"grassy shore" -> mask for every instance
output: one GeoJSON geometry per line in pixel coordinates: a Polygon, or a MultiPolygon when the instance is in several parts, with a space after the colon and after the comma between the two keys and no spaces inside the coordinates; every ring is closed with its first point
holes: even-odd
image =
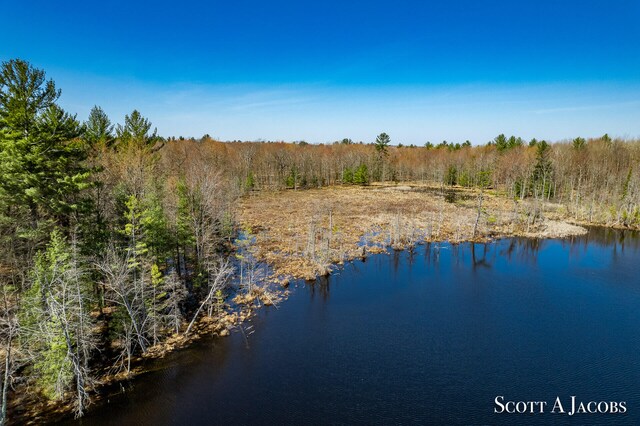
{"type": "Polygon", "coordinates": [[[392,248],[403,249],[421,242],[438,241],[462,242],[467,241],[485,241],[500,237],[519,236],[546,238],[556,238],[585,233],[585,228],[571,224],[562,205],[531,200],[511,200],[494,192],[416,184],[333,187],[300,191],[260,192],[246,197],[240,204],[239,219],[246,232],[254,238],[255,257],[273,267],[273,278],[286,282],[287,277],[311,279],[331,272],[332,265],[392,248]]]}

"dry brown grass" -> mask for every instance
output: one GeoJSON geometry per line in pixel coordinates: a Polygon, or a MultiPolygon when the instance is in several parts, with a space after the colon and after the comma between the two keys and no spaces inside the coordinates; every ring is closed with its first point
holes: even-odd
{"type": "Polygon", "coordinates": [[[500,196],[491,191],[485,191],[479,225],[474,238],[473,229],[477,214],[479,192],[475,190],[442,188],[421,184],[397,186],[374,185],[367,187],[346,186],[307,190],[254,193],[243,199],[239,206],[239,218],[244,229],[256,237],[255,249],[257,258],[270,264],[274,269],[274,276],[281,277],[313,278],[329,272],[332,264],[392,248],[405,248],[421,241],[450,241],[454,243],[473,240],[481,240],[514,235],[523,235],[533,237],[560,237],[582,233],[585,229],[562,222],[563,212],[560,206],[548,203],[543,206],[543,218],[532,222],[530,213],[535,207],[532,201],[513,201],[500,196]]]}

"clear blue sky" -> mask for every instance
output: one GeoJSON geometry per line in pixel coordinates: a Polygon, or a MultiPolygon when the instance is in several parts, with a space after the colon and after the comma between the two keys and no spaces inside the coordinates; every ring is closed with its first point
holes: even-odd
{"type": "Polygon", "coordinates": [[[44,69],[63,91],[61,104],[84,120],[93,104],[101,105],[116,123],[136,107],[166,135],[202,136],[205,132],[222,139],[277,139],[325,142],[348,137],[371,142],[382,130],[390,134],[394,143],[415,143],[470,140],[482,144],[500,132],[556,140],[577,136],[613,135],[627,137],[640,137],[640,0],[430,1],[213,1],[148,2],[36,1],[5,1],[0,29],[0,61],[19,56],[44,69]]]}

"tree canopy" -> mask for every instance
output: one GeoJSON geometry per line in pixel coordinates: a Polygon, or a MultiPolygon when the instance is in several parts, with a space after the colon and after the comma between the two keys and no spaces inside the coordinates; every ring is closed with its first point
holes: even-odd
{"type": "Polygon", "coordinates": [[[376,150],[379,154],[386,155],[388,154],[388,147],[391,141],[389,135],[383,132],[376,137],[375,146],[376,150]]]}
{"type": "Polygon", "coordinates": [[[105,112],[98,106],[94,106],[91,111],[88,119],[84,124],[84,133],[83,138],[90,146],[110,146],[114,140],[114,126],[105,112]]]}
{"type": "Polygon", "coordinates": [[[34,68],[22,60],[13,60],[3,63],[0,74],[0,115],[2,122],[0,137],[0,192],[18,208],[22,206],[28,209],[32,228],[36,228],[47,220],[68,222],[72,214],[85,206],[85,200],[80,193],[89,186],[89,170],[82,162],[86,156],[86,152],[79,139],[83,131],[75,116],[69,114],[56,104],[60,91],[55,89],[53,81],[46,81],[44,71],[34,68]]]}
{"type": "Polygon", "coordinates": [[[122,144],[134,144],[142,147],[152,145],[158,140],[157,129],[154,129],[153,133],[149,133],[152,126],[151,122],[147,118],[143,117],[139,111],[134,109],[130,115],[125,115],[124,121],[124,125],[117,124],[116,133],[118,138],[122,144]]]}
{"type": "Polygon", "coordinates": [[[55,86],[53,80],[47,80],[43,70],[35,68],[26,61],[19,59],[12,59],[3,63],[0,69],[0,127],[7,127],[15,131],[19,131],[21,137],[28,137],[30,132],[38,117],[42,112],[55,104],[61,93],[55,86]]]}

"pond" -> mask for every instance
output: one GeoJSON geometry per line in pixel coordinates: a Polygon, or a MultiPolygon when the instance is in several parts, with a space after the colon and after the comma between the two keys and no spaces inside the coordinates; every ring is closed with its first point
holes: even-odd
{"type": "Polygon", "coordinates": [[[640,424],[640,236],[632,233],[594,228],[586,236],[562,240],[506,239],[487,244],[432,244],[350,263],[327,278],[293,284],[291,297],[277,307],[264,307],[250,323],[227,338],[207,341],[168,357],[156,370],[134,380],[123,395],[112,396],[109,403],[93,408],[86,418],[74,423],[85,425],[316,424],[551,424],[640,424]],[[499,395],[506,401],[546,401],[543,414],[495,413],[499,395]],[[570,417],[572,395],[578,403],[606,401],[607,411],[612,411],[612,401],[626,406],[626,414],[576,414],[570,417]],[[558,397],[566,414],[550,412],[558,397]]]}

